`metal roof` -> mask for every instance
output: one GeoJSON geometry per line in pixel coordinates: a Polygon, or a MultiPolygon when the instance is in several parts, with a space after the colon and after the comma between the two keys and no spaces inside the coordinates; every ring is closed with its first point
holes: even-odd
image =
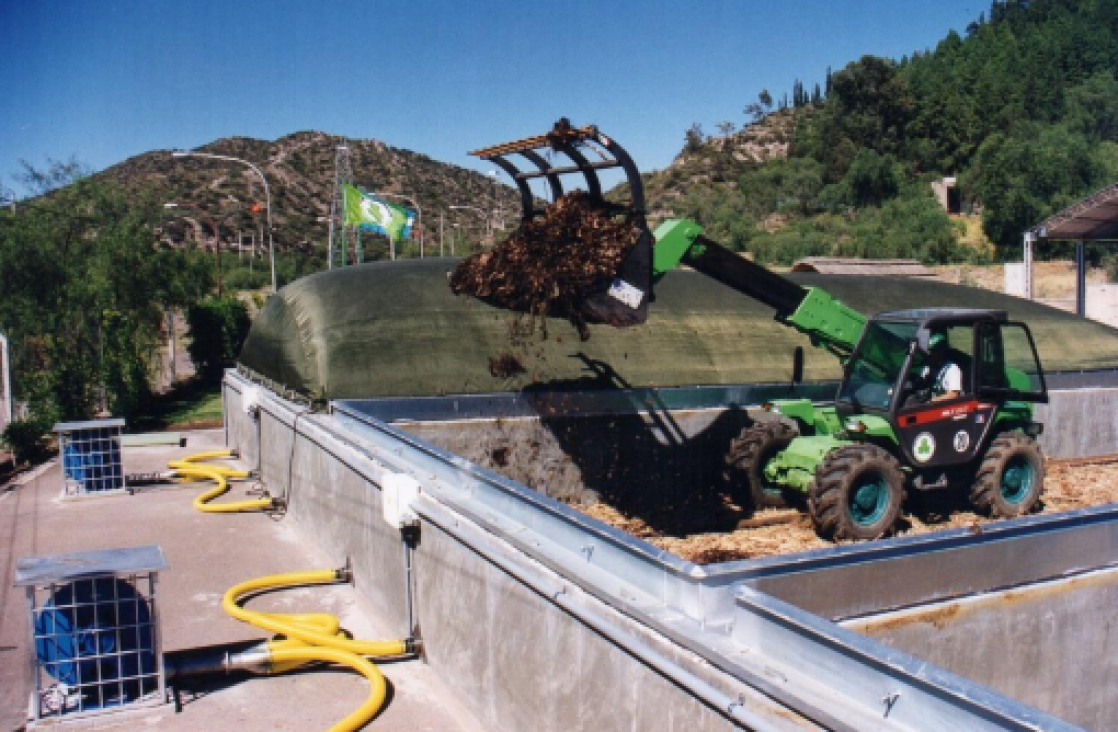
{"type": "Polygon", "coordinates": [[[883,275],[909,277],[936,277],[937,273],[915,259],[876,259],[819,257],[807,257],[797,261],[791,268],[791,272],[815,272],[823,274],[847,274],[871,276],[883,275]]]}
{"type": "Polygon", "coordinates": [[[1036,226],[1031,231],[1038,239],[1081,241],[1118,240],[1118,184],[1114,184],[1093,194],[1055,214],[1036,226]]]}

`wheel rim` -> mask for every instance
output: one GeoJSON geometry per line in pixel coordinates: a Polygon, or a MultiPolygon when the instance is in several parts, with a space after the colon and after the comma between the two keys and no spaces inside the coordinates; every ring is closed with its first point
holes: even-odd
{"type": "Polygon", "coordinates": [[[1015,505],[1021,504],[1031,492],[1035,477],[1035,470],[1030,460],[1024,454],[1012,458],[1007,464],[1003,472],[1000,489],[1002,498],[1008,503],[1015,505]]]}
{"type": "Polygon", "coordinates": [[[850,515],[854,523],[861,527],[871,526],[877,522],[884,516],[888,509],[890,501],[890,489],[887,481],[880,475],[868,476],[859,482],[851,493],[849,504],[850,515]]]}

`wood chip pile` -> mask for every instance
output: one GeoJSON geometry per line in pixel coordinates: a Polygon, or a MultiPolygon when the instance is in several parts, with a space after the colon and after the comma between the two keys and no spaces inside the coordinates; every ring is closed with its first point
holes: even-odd
{"type": "Polygon", "coordinates": [[[473,296],[492,305],[543,318],[550,315],[571,318],[585,338],[587,333],[580,311],[582,300],[605,290],[640,237],[642,230],[626,217],[615,217],[607,207],[581,191],[574,191],[561,197],[548,207],[542,217],[524,223],[510,238],[488,251],[467,258],[454,271],[449,284],[454,293],[473,296]]]}
{"type": "MultiPolygon", "coordinates": [[[[807,515],[794,509],[769,509],[747,516],[743,513],[727,516],[731,504],[664,508],[662,514],[645,518],[625,515],[612,506],[600,504],[576,508],[606,523],[692,562],[705,564],[786,554],[835,546],[816,536],[807,515]],[[723,527],[703,526],[687,519],[703,513],[709,516],[722,516],[723,527]],[[676,518],[676,527],[664,518],[676,518]]],[[[1051,514],[1118,502],[1118,457],[1086,460],[1048,460],[1042,514],[1051,514]]],[[[942,491],[921,496],[922,500],[906,503],[901,535],[922,534],[951,529],[967,528],[977,533],[992,520],[973,513],[960,492],[942,491]]]]}

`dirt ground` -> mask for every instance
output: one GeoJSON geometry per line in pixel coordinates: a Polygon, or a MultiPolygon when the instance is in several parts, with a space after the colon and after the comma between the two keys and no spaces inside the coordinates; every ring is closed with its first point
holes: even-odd
{"type": "MultiPolygon", "coordinates": [[[[748,516],[739,512],[738,528],[721,531],[686,532],[695,515],[704,511],[724,515],[735,509],[730,505],[696,505],[666,509],[678,518],[676,523],[684,531],[674,532],[670,522],[656,521],[656,525],[670,528],[654,529],[642,518],[626,516],[608,504],[600,504],[578,508],[585,513],[687,560],[702,564],[763,557],[829,547],[834,545],[817,537],[806,514],[796,509],[767,509],[748,516]]],[[[1107,458],[1047,461],[1042,515],[1118,502],[1118,455],[1107,458]]],[[[973,513],[960,493],[945,491],[916,497],[906,505],[899,536],[968,527],[977,532],[992,520],[973,513]]]]}
{"type": "MultiPolygon", "coordinates": [[[[1034,296],[1040,299],[1051,299],[1074,298],[1076,291],[1076,268],[1073,260],[1061,261],[1033,262],[1034,296]]],[[[940,278],[948,282],[1000,292],[1005,290],[1005,265],[981,265],[959,264],[934,266],[930,268],[937,272],[940,278]]],[[[1106,271],[1102,269],[1089,269],[1087,273],[1087,284],[1102,284],[1108,281],[1106,271]]]]}

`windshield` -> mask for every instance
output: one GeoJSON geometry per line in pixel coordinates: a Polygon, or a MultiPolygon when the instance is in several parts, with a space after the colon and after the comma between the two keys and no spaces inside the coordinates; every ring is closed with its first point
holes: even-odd
{"type": "Polygon", "coordinates": [[[894,386],[909,350],[909,344],[914,338],[918,327],[917,323],[899,323],[872,321],[867,324],[866,331],[848,365],[848,374],[839,396],[839,400],[852,402],[864,408],[888,409],[894,386]]]}

